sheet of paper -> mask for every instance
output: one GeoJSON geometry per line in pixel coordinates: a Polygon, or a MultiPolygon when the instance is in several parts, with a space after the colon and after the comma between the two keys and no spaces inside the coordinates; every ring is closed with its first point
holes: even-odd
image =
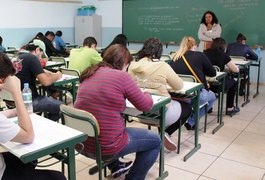
{"type": "MultiPolygon", "coordinates": [[[[66,140],[79,135],[83,133],[81,132],[63,125],[52,121],[41,116],[39,116],[35,114],[31,114],[30,117],[31,117],[34,130],[35,136],[34,142],[30,144],[24,144],[12,142],[3,143],[2,146],[6,149],[11,152],[18,157],[20,157],[25,154],[36,151],[41,149],[66,140]]],[[[17,118],[13,118],[10,120],[14,121],[17,121],[17,118]]]]}

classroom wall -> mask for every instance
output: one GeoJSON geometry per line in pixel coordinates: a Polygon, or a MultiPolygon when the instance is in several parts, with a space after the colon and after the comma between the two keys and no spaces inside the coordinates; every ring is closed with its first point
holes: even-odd
{"type": "Polygon", "coordinates": [[[63,37],[65,41],[70,43],[74,43],[74,15],[76,14],[77,8],[83,4],[67,3],[59,3],[41,2],[35,1],[13,0],[9,0],[1,3],[0,20],[0,34],[3,38],[3,45],[6,47],[12,46],[13,47],[20,47],[25,44],[30,40],[40,31],[44,33],[48,30],[55,31],[59,30],[59,29],[63,31],[63,37]]]}
{"type": "MultiPolygon", "coordinates": [[[[0,34],[4,40],[3,45],[6,47],[11,46],[16,47],[20,47],[28,42],[38,31],[45,32],[49,30],[55,31],[59,29],[63,31],[63,37],[67,43],[74,43],[74,17],[77,11],[77,8],[83,5],[95,5],[97,9],[96,13],[102,16],[102,32],[103,46],[107,46],[117,34],[122,33],[122,0],[83,0],[83,4],[63,3],[57,3],[41,2],[18,0],[9,0],[1,4],[0,16],[4,18],[0,18],[0,34]],[[12,15],[8,14],[12,13],[12,15]]],[[[256,82],[257,72],[254,66],[251,70],[251,80],[256,82]]],[[[164,53],[169,53],[170,51],[174,51],[179,48],[175,46],[164,47],[164,53]]],[[[130,44],[129,49],[139,50],[142,46],[142,44],[130,44]]],[[[261,82],[265,83],[265,76],[261,74],[260,81],[261,82]]],[[[262,73],[265,69],[265,63],[261,63],[261,71],[262,73]]],[[[261,56],[264,61],[265,59],[265,52],[262,50],[261,56]]]]}

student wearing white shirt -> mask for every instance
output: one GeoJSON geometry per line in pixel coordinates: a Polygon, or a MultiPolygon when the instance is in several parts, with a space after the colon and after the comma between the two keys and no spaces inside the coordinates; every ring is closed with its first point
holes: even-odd
{"type": "MultiPolygon", "coordinates": [[[[24,105],[22,98],[22,94],[20,88],[20,82],[18,78],[14,75],[16,71],[14,68],[12,63],[8,57],[2,53],[0,53],[0,90],[4,90],[9,92],[12,96],[15,102],[16,108],[12,110],[8,110],[0,112],[0,143],[4,143],[10,141],[21,143],[32,143],[34,140],[34,132],[30,117],[24,105]],[[18,116],[18,125],[8,119],[8,118],[15,116],[18,116]]],[[[34,179],[43,180],[65,180],[64,175],[59,172],[50,170],[36,170],[34,165],[32,163],[24,164],[20,160],[20,159],[8,152],[0,153],[0,179],[5,180],[17,179],[24,180],[36,180],[34,179]]]]}

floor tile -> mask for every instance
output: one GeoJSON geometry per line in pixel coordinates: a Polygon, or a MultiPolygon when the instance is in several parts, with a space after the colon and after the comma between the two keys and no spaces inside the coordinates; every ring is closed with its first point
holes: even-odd
{"type": "Polygon", "coordinates": [[[224,159],[220,158],[214,162],[203,174],[204,176],[219,180],[261,180],[263,176],[264,172],[264,169],[262,169],[254,167],[240,163],[224,159]]]}
{"type": "Polygon", "coordinates": [[[200,174],[206,170],[209,166],[216,158],[215,156],[210,155],[198,152],[197,152],[190,158],[185,162],[183,160],[184,156],[189,152],[190,152],[192,146],[189,148],[182,148],[180,154],[177,154],[173,152],[169,153],[165,156],[165,164],[169,166],[175,167],[180,169],[185,170],[192,173],[200,174]]]}
{"type": "Polygon", "coordinates": [[[249,132],[243,132],[233,143],[233,144],[229,146],[221,156],[221,157],[239,162],[258,167],[263,168],[265,169],[265,140],[264,142],[265,136],[263,135],[256,134],[249,132]]]}

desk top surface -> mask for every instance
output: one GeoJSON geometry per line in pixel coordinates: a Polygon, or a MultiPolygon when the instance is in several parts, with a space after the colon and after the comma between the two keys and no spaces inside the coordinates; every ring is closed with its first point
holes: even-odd
{"type": "MultiPolygon", "coordinates": [[[[30,116],[31,118],[34,130],[35,136],[34,142],[30,144],[24,144],[13,142],[11,142],[3,143],[2,146],[9,151],[18,157],[24,156],[28,154],[33,154],[34,152],[38,152],[47,148],[51,148],[54,145],[56,145],[60,143],[65,143],[81,136],[86,136],[84,133],[68,127],[58,123],[52,121],[41,116],[35,114],[31,114],[30,116]]],[[[13,118],[11,118],[12,121],[17,122],[17,117],[13,118]]]]}

